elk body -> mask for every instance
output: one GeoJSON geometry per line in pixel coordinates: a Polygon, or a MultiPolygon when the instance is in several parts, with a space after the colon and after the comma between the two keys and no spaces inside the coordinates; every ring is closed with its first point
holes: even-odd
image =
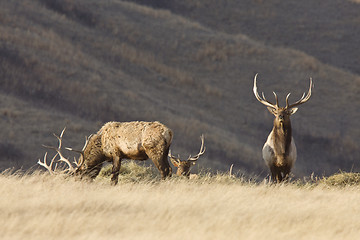
{"type": "MultiPolygon", "coordinates": [[[[82,151],[78,151],[82,154],[76,163],[77,167],[73,168],[68,160],[63,157],[60,151],[61,147],[61,138],[64,131],[59,136],[59,148],[54,148],[60,156],[60,160],[65,162],[70,166],[69,172],[73,172],[82,176],[87,176],[94,178],[98,175],[101,169],[102,165],[105,161],[112,162],[113,166],[112,171],[112,184],[117,184],[122,159],[143,160],[151,159],[160,172],[162,178],[171,177],[172,170],[167,159],[169,149],[173,136],[172,131],[164,125],[158,122],[144,122],[138,121],[136,122],[107,122],[97,133],[92,135],[88,138],[82,151]]],[[[50,166],[46,164],[46,154],[42,163],[39,159],[38,163],[46,168],[51,172],[51,166],[54,161],[55,156],[51,162],[50,166]]]]}
{"type": "Polygon", "coordinates": [[[276,104],[272,104],[265,98],[264,94],[260,97],[257,90],[257,75],[256,73],[254,80],[253,92],[257,100],[266,106],[268,109],[275,117],[272,130],[269,135],[263,147],[262,152],[263,159],[270,170],[272,179],[273,181],[280,182],[288,177],[297,157],[297,153],[294,139],[292,136],[292,131],[290,117],[293,114],[298,110],[297,106],[301,105],[309,100],[311,96],[311,91],[313,86],[311,77],[310,80],[310,86],[307,94],[304,93],[300,100],[290,105],[288,100],[290,93],[286,97],[286,107],[279,107],[278,99],[276,94],[274,91],[273,93],[275,97],[276,104]]]}
{"type": "Polygon", "coordinates": [[[158,122],[108,122],[98,132],[89,139],[88,145],[84,150],[84,154],[79,158],[83,158],[83,163],[79,168],[78,172],[82,174],[89,175],[94,179],[98,174],[104,161],[109,161],[113,163],[112,176],[112,182],[116,185],[120,169],[122,159],[143,160],[151,159],[160,172],[162,179],[171,176],[172,170],[167,159],[168,154],[173,135],[172,131],[164,125],[158,122]]]}

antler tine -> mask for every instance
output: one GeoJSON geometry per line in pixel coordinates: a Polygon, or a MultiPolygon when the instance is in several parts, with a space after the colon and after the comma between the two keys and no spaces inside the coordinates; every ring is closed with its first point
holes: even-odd
{"type": "MultiPolygon", "coordinates": [[[[84,146],[82,150],[72,149],[74,148],[65,147],[65,149],[71,151],[79,153],[83,155],[83,153],[88,143],[88,139],[85,135],[85,142],[84,146]]],[[[92,136],[91,134],[90,137],[92,136]]]]}
{"type": "Polygon", "coordinates": [[[74,161],[73,162],[76,166],[76,168],[78,168],[82,165],[83,161],[79,162],[77,161],[75,157],[74,156],[74,161]]]}
{"type": "Polygon", "coordinates": [[[82,151],[83,153],[86,148],[88,144],[90,139],[95,135],[93,134],[92,133],[89,137],[85,137],[85,142],[84,147],[83,147],[82,151]]]}
{"type": "Polygon", "coordinates": [[[289,105],[288,99],[291,94],[292,93],[288,93],[286,97],[286,109],[289,105]]]}
{"type": "Polygon", "coordinates": [[[55,150],[58,152],[58,153],[60,157],[59,162],[63,162],[67,164],[69,167],[69,168],[64,170],[64,172],[75,172],[75,169],[74,168],[68,159],[63,156],[61,152],[62,140],[63,135],[66,129],[66,126],[62,131],[60,135],[61,136],[57,136],[54,134],[58,139],[59,143],[59,145],[58,149],[55,150]]]}
{"type": "Polygon", "coordinates": [[[187,160],[188,161],[197,161],[201,155],[203,155],[206,149],[206,147],[204,147],[204,135],[201,135],[201,145],[199,153],[193,157],[191,157],[191,154],[187,160]]]}
{"type": "Polygon", "coordinates": [[[266,106],[271,107],[269,108],[277,109],[278,107],[278,100],[276,94],[274,93],[276,101],[276,105],[275,105],[271,103],[267,100],[266,99],[264,95],[264,93],[262,93],[262,96],[263,98],[260,97],[258,93],[257,86],[257,77],[258,73],[257,73],[254,78],[254,81],[253,92],[257,100],[266,106]]]}
{"type": "Polygon", "coordinates": [[[43,159],[43,162],[41,162],[40,158],[37,163],[41,166],[47,169],[52,176],[55,172],[57,166],[56,165],[54,171],[53,168],[53,164],[58,154],[55,155],[51,160],[49,166],[47,163],[47,152],[46,152],[43,159]]]}
{"type": "MultiPolygon", "coordinates": [[[[289,103],[288,99],[291,94],[290,92],[286,97],[286,108],[289,108],[289,103]]],[[[304,99],[305,95],[305,93],[303,93],[303,94],[299,101],[298,102],[302,101],[304,99]]]]}
{"type": "Polygon", "coordinates": [[[84,160],[85,156],[84,157],[84,152],[88,144],[90,139],[95,135],[93,134],[92,134],[88,137],[85,136],[85,143],[82,149],[83,150],[78,150],[66,147],[65,149],[69,150],[70,151],[76,152],[81,154],[83,158],[82,157],[81,162],[79,159],[79,162],[74,159],[74,164],[78,167],[80,167],[82,164],[84,160]]]}
{"type": "Polygon", "coordinates": [[[274,96],[276,101],[276,107],[279,108],[279,104],[277,94],[273,91],[274,96]]]}
{"type": "Polygon", "coordinates": [[[286,107],[287,109],[292,108],[296,106],[300,105],[306,102],[310,99],[312,91],[313,83],[312,84],[312,79],[310,76],[310,84],[308,92],[305,97],[305,93],[303,93],[302,97],[296,102],[290,105],[289,106],[288,99],[289,95],[290,97],[290,92],[287,96],[286,101],[286,107]]]}
{"type": "Polygon", "coordinates": [[[64,158],[61,153],[59,153],[60,159],[59,158],[58,162],[62,162],[66,163],[69,167],[70,168],[65,169],[64,172],[75,172],[75,169],[67,158],[64,158]]]}
{"type": "MultiPolygon", "coordinates": [[[[78,168],[82,165],[84,157],[84,152],[82,151],[77,150],[70,148],[66,147],[65,149],[71,151],[79,153],[83,156],[82,161],[80,161],[78,162],[74,156],[74,160],[73,162],[76,166],[76,168],[78,168]]],[[[76,169],[73,170],[76,171],[76,169]]]]}
{"type": "Polygon", "coordinates": [[[175,157],[175,156],[171,154],[171,150],[169,150],[168,157],[172,158],[174,160],[178,163],[180,163],[181,162],[180,157],[175,157]]]}

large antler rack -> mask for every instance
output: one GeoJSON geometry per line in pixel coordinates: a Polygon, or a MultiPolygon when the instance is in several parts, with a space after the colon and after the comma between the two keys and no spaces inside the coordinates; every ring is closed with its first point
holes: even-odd
{"type": "MultiPolygon", "coordinates": [[[[199,157],[205,153],[206,147],[204,145],[204,135],[202,135],[200,136],[201,140],[201,144],[200,148],[199,153],[194,156],[192,156],[190,155],[187,160],[184,161],[195,162],[199,159],[199,157]]],[[[176,157],[175,156],[171,154],[171,150],[169,150],[169,152],[168,156],[174,160],[179,163],[183,160],[180,159],[180,156],[176,157]]]]}
{"type": "MultiPolygon", "coordinates": [[[[47,152],[46,152],[42,161],[39,159],[37,163],[41,166],[45,168],[49,171],[49,173],[53,175],[59,173],[74,173],[81,164],[80,164],[75,160],[74,162],[76,166],[75,169],[68,159],[64,157],[61,151],[62,145],[62,138],[64,133],[66,129],[66,126],[62,131],[59,136],[55,134],[53,134],[58,140],[58,146],[56,147],[44,145],[43,146],[47,148],[52,149],[56,151],[56,153],[52,159],[50,160],[50,164],[47,164],[47,152]],[[69,167],[60,171],[58,170],[59,162],[63,162],[69,167]],[[56,158],[59,156],[59,159],[56,158]]],[[[69,148],[65,148],[69,150],[71,149],[69,148]]]]}
{"type": "MultiPolygon", "coordinates": [[[[279,107],[278,98],[275,92],[273,92],[276,101],[276,105],[274,104],[273,104],[267,100],[266,99],[263,92],[262,93],[262,97],[260,97],[260,96],[257,89],[257,75],[259,74],[256,74],[254,78],[254,82],[253,91],[255,96],[257,100],[266,106],[274,109],[278,109],[279,107]]],[[[310,99],[312,91],[313,84],[312,82],[312,78],[310,78],[310,86],[307,94],[305,96],[305,92],[302,96],[298,101],[290,105],[288,100],[291,93],[287,93],[289,94],[286,96],[286,107],[284,108],[289,109],[295,107],[302,104],[306,102],[310,99]]]]}

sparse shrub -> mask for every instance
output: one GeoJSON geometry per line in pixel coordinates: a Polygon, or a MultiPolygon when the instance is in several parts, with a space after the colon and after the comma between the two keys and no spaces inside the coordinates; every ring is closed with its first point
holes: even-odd
{"type": "Polygon", "coordinates": [[[360,173],[346,172],[340,172],[329,177],[321,179],[320,182],[326,184],[324,185],[333,186],[338,186],[342,187],[349,186],[360,185],[360,173]]]}

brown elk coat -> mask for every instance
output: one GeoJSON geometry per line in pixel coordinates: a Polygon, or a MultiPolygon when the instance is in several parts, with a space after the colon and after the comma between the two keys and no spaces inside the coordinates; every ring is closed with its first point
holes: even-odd
{"type": "Polygon", "coordinates": [[[83,153],[83,158],[82,164],[78,170],[83,175],[88,175],[92,178],[95,178],[98,174],[104,161],[109,161],[113,163],[113,175],[112,180],[116,185],[121,163],[121,159],[144,160],[150,158],[161,173],[162,179],[171,176],[172,171],[167,158],[173,135],[172,131],[164,125],[158,122],[147,122],[137,121],[135,122],[108,122],[95,134],[90,137],[87,145],[83,153]]]}

